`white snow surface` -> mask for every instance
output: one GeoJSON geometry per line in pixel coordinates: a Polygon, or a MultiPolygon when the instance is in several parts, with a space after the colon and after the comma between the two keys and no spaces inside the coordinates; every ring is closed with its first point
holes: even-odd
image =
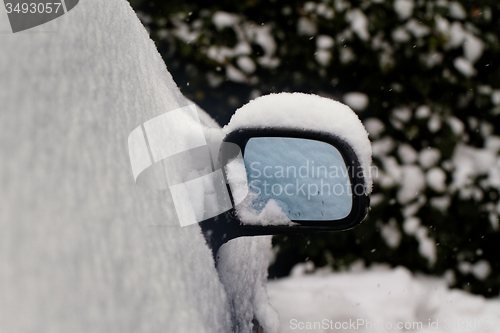
{"type": "Polygon", "coordinates": [[[244,163],[241,159],[234,159],[225,166],[227,177],[228,182],[231,188],[231,191],[235,205],[237,205],[245,199],[248,194],[249,187],[247,177],[247,172],[244,163]]]}
{"type": "Polygon", "coordinates": [[[484,48],[484,42],[479,38],[472,34],[473,33],[468,32],[465,36],[464,51],[465,58],[471,62],[474,63],[482,56],[484,48]]]}
{"type": "Polygon", "coordinates": [[[460,22],[453,22],[450,27],[449,34],[450,39],[448,43],[452,48],[455,48],[463,44],[464,39],[465,41],[466,32],[460,22]]]}
{"type": "Polygon", "coordinates": [[[494,105],[500,105],[500,90],[494,90],[491,96],[491,100],[494,105]]]}
{"type": "Polygon", "coordinates": [[[388,224],[382,224],[380,228],[381,230],[381,235],[387,245],[393,249],[396,249],[400,244],[402,237],[401,233],[398,228],[396,220],[393,218],[391,218],[388,224]]]}
{"type": "Polygon", "coordinates": [[[433,133],[434,133],[441,129],[442,123],[441,118],[436,114],[435,114],[430,117],[427,125],[428,125],[429,130],[433,133]]]}
{"type": "Polygon", "coordinates": [[[428,260],[429,267],[435,264],[437,257],[436,241],[429,236],[429,230],[427,227],[420,225],[415,234],[416,239],[419,243],[419,251],[420,255],[428,260]]]}
{"type": "Polygon", "coordinates": [[[317,32],[317,27],[315,23],[307,18],[308,17],[300,17],[297,24],[297,31],[299,35],[312,36],[314,36],[317,32]]]}
{"type": "Polygon", "coordinates": [[[475,76],[477,71],[476,70],[473,65],[470,61],[462,57],[459,57],[454,60],[454,65],[456,69],[460,72],[466,77],[470,77],[475,76]]]}
{"type": "Polygon", "coordinates": [[[373,155],[376,156],[381,157],[385,156],[391,152],[394,148],[396,144],[392,137],[386,136],[372,143],[373,151],[373,155]]]}
{"type": "Polygon", "coordinates": [[[245,73],[249,74],[253,73],[256,69],[256,66],[252,59],[247,56],[242,56],[237,59],[237,61],[238,67],[242,69],[245,73]]]}
{"type": "Polygon", "coordinates": [[[365,119],[364,124],[365,127],[369,134],[369,135],[372,139],[374,138],[378,138],[381,133],[385,130],[385,125],[380,119],[372,117],[371,118],[365,119]]]}
{"type": "Polygon", "coordinates": [[[440,151],[436,148],[435,148],[428,147],[428,148],[423,150],[419,153],[418,160],[420,165],[424,168],[429,168],[433,166],[438,162],[441,157],[441,155],[440,151]]]}
{"type": "Polygon", "coordinates": [[[428,186],[434,190],[438,192],[444,192],[446,189],[446,175],[444,171],[440,168],[439,167],[435,167],[431,169],[426,173],[426,178],[428,186]]]}
{"type": "Polygon", "coordinates": [[[497,156],[498,151],[497,146],[493,144],[495,137],[487,141],[491,143],[484,148],[478,148],[472,147],[462,144],[457,145],[452,158],[455,168],[452,182],[449,190],[454,191],[458,190],[464,192],[467,188],[471,186],[474,178],[479,175],[485,175],[488,177],[488,181],[493,187],[500,188],[500,161],[497,156]]]}
{"type": "Polygon", "coordinates": [[[226,66],[226,75],[228,79],[234,82],[240,82],[238,83],[245,82],[246,82],[247,78],[245,74],[241,71],[235,67],[231,65],[227,65],[229,66],[226,66]]]}
{"type": "Polygon", "coordinates": [[[407,32],[405,28],[401,26],[393,30],[391,34],[393,40],[400,43],[406,42],[410,40],[411,38],[410,34],[407,32]]]}
{"type": "Polygon", "coordinates": [[[462,5],[458,2],[456,1],[454,1],[450,3],[449,8],[449,13],[451,17],[460,20],[465,19],[467,16],[467,14],[465,10],[462,5]]]}
{"type": "Polygon", "coordinates": [[[397,194],[397,200],[402,204],[406,204],[410,202],[417,197],[420,191],[422,191],[425,187],[425,180],[424,175],[421,168],[415,165],[406,165],[402,167],[402,177],[401,187],[397,194]]]}
{"type": "Polygon", "coordinates": [[[465,127],[462,121],[456,117],[452,116],[450,116],[447,118],[447,122],[450,127],[455,134],[458,135],[462,135],[464,131],[464,127],[465,127]]]}
{"type": "Polygon", "coordinates": [[[253,192],[249,192],[248,196],[244,200],[241,205],[236,208],[239,219],[246,224],[253,225],[260,225],[264,226],[273,225],[294,225],[279,205],[276,200],[272,199],[269,200],[260,212],[253,207],[253,202],[259,198],[259,196],[253,192]]]}
{"type": "MultiPolygon", "coordinates": [[[[284,333],[293,332],[373,332],[381,333],[392,332],[408,332],[431,333],[458,332],[491,333],[498,332],[500,325],[500,299],[486,299],[481,296],[473,295],[461,290],[452,290],[447,287],[447,277],[437,278],[411,274],[407,269],[400,267],[393,269],[382,266],[375,266],[365,270],[362,264],[353,266],[350,272],[334,273],[319,269],[311,274],[305,274],[306,269],[293,269],[302,274],[268,282],[268,293],[272,304],[280,314],[281,325],[284,333]],[[407,325],[407,329],[397,329],[398,324],[407,325]],[[463,323],[471,325],[466,329],[460,328],[463,323]],[[335,328],[335,324],[344,325],[344,329],[335,328]],[[328,326],[322,326],[324,319],[328,326]],[[306,330],[308,323],[311,328],[306,330]]],[[[488,267],[482,264],[476,269],[479,276],[488,273],[488,267]]]]}
{"type": "Polygon", "coordinates": [[[411,32],[416,38],[421,38],[429,34],[430,33],[430,29],[425,25],[421,23],[417,20],[413,18],[407,22],[405,26],[407,30],[411,32]]]}
{"type": "Polygon", "coordinates": [[[368,30],[368,19],[364,13],[360,9],[356,8],[347,13],[346,17],[348,21],[349,21],[351,25],[351,29],[356,33],[361,40],[366,41],[371,37],[368,30]]]}
{"type": "MultiPolygon", "coordinates": [[[[249,247],[265,247],[263,241],[233,240],[232,249],[238,253],[222,259],[225,267],[234,265],[232,274],[220,278],[229,285],[222,285],[211,254],[197,224],[180,229],[169,192],[141,188],[135,184],[130,164],[127,141],[130,132],[145,121],[190,104],[179,91],[149,36],[126,0],[82,1],[68,14],[25,33],[11,34],[5,9],[0,7],[0,59],[0,124],[0,195],[2,202],[0,213],[0,332],[187,332],[230,332],[232,328],[228,292],[239,313],[252,313],[271,331],[278,321],[267,308],[264,285],[268,260],[242,249],[249,247]],[[251,302],[247,298],[247,293],[252,293],[251,302]]],[[[207,115],[199,112],[207,142],[221,140],[221,130],[207,115]]]]}
{"type": "Polygon", "coordinates": [[[401,106],[403,107],[398,107],[392,110],[392,117],[398,120],[406,123],[407,122],[411,119],[412,115],[412,112],[410,108],[405,106],[401,106]]]}
{"type": "Polygon", "coordinates": [[[255,209],[253,203],[260,197],[250,189],[247,178],[247,171],[242,159],[235,159],[226,165],[226,170],[227,178],[229,183],[236,207],[236,211],[239,219],[246,224],[261,225],[294,225],[279,205],[274,199],[270,199],[265,206],[260,212],[255,209]]]}
{"type": "Polygon", "coordinates": [[[314,54],[316,59],[318,63],[324,66],[327,66],[330,62],[332,57],[332,53],[330,51],[322,49],[320,49],[314,54]]]}
{"type": "Polygon", "coordinates": [[[439,52],[433,51],[431,51],[427,53],[421,53],[420,58],[423,63],[429,68],[432,68],[438,65],[442,64],[443,58],[443,54],[439,52]]]}
{"type": "Polygon", "coordinates": [[[352,147],[360,162],[361,167],[365,172],[366,191],[370,194],[372,187],[372,178],[370,172],[372,149],[367,132],[356,114],[347,106],[339,102],[312,94],[294,93],[282,93],[263,96],[251,101],[237,110],[223,130],[226,134],[239,129],[261,127],[278,127],[282,128],[320,131],[335,135],[343,139],[352,147]]]}
{"type": "Polygon", "coordinates": [[[444,196],[440,197],[434,197],[430,199],[430,205],[435,208],[443,212],[447,212],[446,211],[449,207],[451,203],[451,198],[448,196],[444,196]]]}
{"type": "Polygon", "coordinates": [[[227,27],[231,27],[235,25],[239,20],[239,18],[237,15],[221,11],[217,12],[213,15],[212,21],[216,27],[216,28],[220,30],[227,27]]]}
{"type": "Polygon", "coordinates": [[[471,272],[477,279],[482,280],[483,280],[488,277],[491,272],[491,267],[488,261],[484,260],[480,260],[472,266],[471,272]]]}
{"type": "Polygon", "coordinates": [[[422,105],[418,107],[415,112],[415,115],[417,119],[421,119],[429,117],[431,113],[431,110],[429,106],[425,105],[422,105]]]}
{"type": "Polygon", "coordinates": [[[403,229],[407,235],[415,235],[417,232],[420,226],[421,222],[419,218],[415,217],[409,217],[407,218],[406,218],[403,224],[403,229]]]}
{"type": "Polygon", "coordinates": [[[394,3],[394,9],[400,19],[403,20],[408,19],[412,15],[414,7],[414,1],[412,0],[396,0],[394,3]]]}
{"type": "Polygon", "coordinates": [[[260,236],[258,237],[245,237],[231,240],[220,248],[217,269],[220,273],[222,283],[225,285],[229,298],[233,300],[231,303],[232,310],[239,324],[238,332],[251,332],[253,326],[251,321],[254,317],[258,319],[260,325],[264,328],[264,332],[277,333],[281,332],[278,314],[274,308],[270,305],[266,289],[267,279],[267,268],[274,255],[272,249],[271,236],[260,236]],[[245,262],[241,262],[241,258],[246,258],[245,262]]]}
{"type": "Polygon", "coordinates": [[[416,150],[410,145],[406,143],[405,143],[398,145],[398,154],[400,158],[404,164],[413,164],[417,159],[417,155],[418,157],[416,150]]]}
{"type": "Polygon", "coordinates": [[[331,36],[327,35],[318,35],[316,38],[316,44],[319,49],[329,49],[333,47],[334,45],[334,40],[331,36]]]}
{"type": "Polygon", "coordinates": [[[348,93],[347,93],[343,96],[344,102],[354,110],[357,111],[361,111],[365,110],[369,103],[369,99],[367,95],[363,93],[359,92],[350,92],[348,93]]]}

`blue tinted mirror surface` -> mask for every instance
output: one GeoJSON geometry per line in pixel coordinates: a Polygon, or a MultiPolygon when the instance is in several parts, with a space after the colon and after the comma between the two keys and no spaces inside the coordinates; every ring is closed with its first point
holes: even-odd
{"type": "Polygon", "coordinates": [[[352,190],[347,168],[340,152],[333,146],[325,142],[298,138],[270,137],[250,138],[245,148],[244,158],[250,190],[258,194],[259,199],[254,203],[257,209],[262,208],[271,199],[275,199],[291,220],[307,220],[316,221],[337,220],[347,217],[351,211],[352,205],[352,190]]]}

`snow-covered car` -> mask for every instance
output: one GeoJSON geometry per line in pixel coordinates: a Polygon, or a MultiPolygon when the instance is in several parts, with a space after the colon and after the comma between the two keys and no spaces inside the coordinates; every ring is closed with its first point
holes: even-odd
{"type": "MultiPolygon", "coordinates": [[[[220,248],[216,266],[210,244],[212,225],[193,223],[184,227],[179,226],[180,211],[175,203],[176,197],[170,191],[156,191],[138,186],[131,151],[139,151],[130,145],[130,133],[147,134],[147,128],[140,125],[165,114],[191,106],[178,89],[145,29],[125,0],[84,1],[64,16],[24,33],[0,35],[0,108],[0,192],[1,282],[0,331],[6,332],[250,332],[256,322],[267,332],[280,332],[279,316],[269,303],[265,289],[268,263],[272,256],[270,237],[239,238],[220,248]]],[[[339,103],[313,96],[283,94],[258,99],[241,108],[223,130],[202,110],[195,108],[207,144],[232,143],[249,152],[250,139],[264,136],[255,132],[243,141],[230,134],[266,128],[272,136],[314,140],[330,147],[351,147],[355,154],[341,161],[356,161],[362,167],[369,168],[371,151],[366,132],[354,113],[339,103]],[[312,137],[318,132],[337,133],[344,141],[340,143],[312,137]],[[293,130],[304,134],[286,135],[278,131],[293,130]],[[333,105],[339,113],[324,113],[333,105]],[[293,111],[308,108],[306,116],[293,111]]],[[[351,209],[343,215],[300,219],[291,215],[299,213],[287,208],[287,201],[266,199],[260,210],[248,203],[250,195],[244,195],[234,217],[246,226],[238,236],[261,235],[315,228],[325,230],[351,227],[364,217],[366,201],[359,203],[359,212],[341,227],[326,226],[325,221],[346,219],[351,209]]],[[[223,166],[233,202],[242,184],[241,163],[233,159],[223,166]]],[[[0,30],[9,31],[6,12],[0,10],[0,30]]],[[[371,180],[366,176],[360,198],[370,192],[371,180]]],[[[150,146],[140,162],[156,160],[150,146]]],[[[261,143],[252,148],[256,158],[263,157],[261,143]]],[[[202,198],[201,212],[212,206],[202,198]]],[[[283,141],[271,146],[291,149],[283,141]]],[[[350,196],[348,205],[356,205],[350,196]]],[[[348,175],[342,179],[356,179],[348,175]]]]}

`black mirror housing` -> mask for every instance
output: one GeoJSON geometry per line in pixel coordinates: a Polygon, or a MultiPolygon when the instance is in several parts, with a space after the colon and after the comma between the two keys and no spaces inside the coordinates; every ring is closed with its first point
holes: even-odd
{"type": "MultiPolygon", "coordinates": [[[[249,224],[239,221],[242,226],[255,230],[260,230],[266,234],[271,234],[297,232],[326,231],[339,231],[351,229],[361,223],[367,214],[369,207],[369,197],[366,193],[365,184],[364,173],[357,157],[350,145],[340,138],[329,133],[303,130],[280,128],[248,128],[235,131],[228,134],[224,139],[224,143],[229,143],[237,145],[240,149],[244,157],[245,155],[245,150],[250,139],[255,138],[296,138],[312,140],[326,143],[336,148],[340,153],[345,163],[351,171],[347,172],[350,181],[352,197],[352,204],[351,209],[348,215],[340,219],[330,220],[296,220],[292,218],[293,226],[285,225],[268,225],[264,226],[249,224]]],[[[219,158],[221,166],[226,166],[231,160],[235,158],[233,149],[223,149],[228,146],[222,144],[219,158]]],[[[238,204],[232,214],[238,218],[238,204]]],[[[229,186],[230,195],[233,205],[235,203],[229,186]]],[[[227,172],[223,174],[227,178],[227,172]]]]}
{"type": "MultiPolygon", "coordinates": [[[[252,138],[292,138],[312,140],[330,145],[338,150],[346,164],[356,172],[348,172],[352,195],[352,203],[350,211],[346,217],[333,220],[301,220],[291,219],[292,225],[269,224],[265,225],[251,224],[244,223],[239,216],[239,204],[235,202],[231,187],[227,185],[234,208],[217,217],[204,221],[200,223],[203,232],[215,255],[221,245],[231,239],[244,236],[274,235],[279,234],[337,231],[343,231],[353,228],[361,223],[368,213],[370,201],[366,188],[364,172],[359,172],[362,168],[357,156],[349,144],[337,136],[324,132],[283,128],[248,128],[236,130],[230,133],[224,138],[219,155],[219,163],[223,167],[239,156],[245,156],[247,145],[252,138]]],[[[227,172],[223,173],[228,185],[227,172]]]]}

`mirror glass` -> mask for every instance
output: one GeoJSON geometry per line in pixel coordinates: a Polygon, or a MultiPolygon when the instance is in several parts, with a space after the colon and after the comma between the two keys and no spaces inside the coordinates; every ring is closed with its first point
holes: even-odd
{"type": "Polygon", "coordinates": [[[353,200],[350,179],[344,159],[338,150],[330,144],[320,141],[298,138],[276,137],[256,137],[249,140],[244,151],[244,159],[250,190],[257,194],[259,198],[254,204],[255,208],[264,207],[269,200],[274,199],[291,220],[316,221],[338,220],[347,217],[351,211],[353,200]]]}

